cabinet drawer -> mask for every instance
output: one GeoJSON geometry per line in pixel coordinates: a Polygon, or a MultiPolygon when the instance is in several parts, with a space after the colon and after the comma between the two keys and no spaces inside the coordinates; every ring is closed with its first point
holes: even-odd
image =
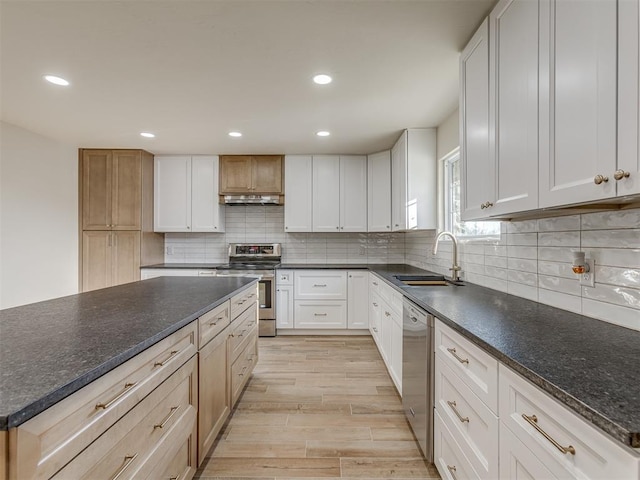
{"type": "Polygon", "coordinates": [[[438,355],[435,360],[435,401],[436,409],[461,448],[475,471],[480,473],[483,478],[498,478],[498,437],[499,423],[498,419],[489,409],[459,378],[438,355]]]}
{"type": "Polygon", "coordinates": [[[231,381],[232,407],[236,403],[244,386],[250,377],[256,362],[257,354],[257,338],[253,334],[252,337],[253,341],[247,344],[236,360],[232,365],[231,372],[231,381]]]}
{"type": "Polygon", "coordinates": [[[177,480],[187,480],[193,477],[196,471],[196,466],[191,463],[191,451],[193,450],[192,439],[188,437],[182,444],[175,455],[170,461],[168,466],[165,469],[157,468],[149,475],[148,479],[177,480]]]}
{"type": "Polygon", "coordinates": [[[401,293],[397,291],[392,287],[385,283],[381,283],[379,287],[379,294],[382,299],[387,303],[389,307],[393,309],[396,313],[401,314],[403,309],[403,297],[401,293]]]}
{"type": "Polygon", "coordinates": [[[198,320],[199,332],[199,348],[201,348],[205,345],[223,330],[226,326],[230,324],[230,302],[226,300],[226,302],[201,316],[198,320]]]}
{"type": "Polygon", "coordinates": [[[466,339],[437,319],[435,330],[435,347],[436,353],[483,402],[497,415],[498,406],[498,362],[486,352],[466,339]]]}
{"type": "Polygon", "coordinates": [[[230,311],[231,319],[234,319],[253,304],[256,304],[257,300],[257,284],[252,287],[248,288],[231,298],[230,305],[230,311]]]}
{"type": "Polygon", "coordinates": [[[190,360],[74,459],[52,478],[57,479],[113,479],[120,472],[119,478],[143,478],[155,467],[150,460],[157,448],[180,422],[186,422],[190,429],[194,428],[197,409],[197,360],[195,357],[190,360]]]}
{"type": "Polygon", "coordinates": [[[468,479],[471,480],[480,480],[481,477],[475,472],[459,446],[455,441],[453,436],[442,420],[437,410],[434,413],[434,463],[443,479],[448,480],[468,479]]]}
{"type": "Polygon", "coordinates": [[[289,270],[278,270],[276,273],[276,284],[279,285],[293,285],[294,278],[293,271],[289,270]]]}
{"type": "Polygon", "coordinates": [[[369,277],[369,294],[375,293],[379,295],[380,288],[381,284],[383,281],[376,275],[370,272],[369,277]]]}
{"type": "Polygon", "coordinates": [[[328,271],[295,271],[294,294],[296,300],[347,300],[347,275],[345,271],[326,270],[328,271]]]}
{"type": "Polygon", "coordinates": [[[503,365],[500,365],[500,419],[545,466],[556,476],[564,478],[581,478],[615,479],[638,478],[640,471],[638,454],[618,444],[534,385],[503,365]],[[551,438],[546,438],[542,431],[551,438]],[[554,445],[550,439],[559,445],[554,445]]]}
{"type": "Polygon", "coordinates": [[[302,300],[300,301],[295,301],[294,312],[294,327],[299,328],[322,329],[343,329],[347,327],[347,314],[346,301],[322,301],[302,300]]]}
{"type": "Polygon", "coordinates": [[[60,402],[10,432],[12,445],[16,445],[11,458],[13,478],[49,478],[116,422],[196,353],[196,321],[190,324],[164,339],[60,402]]]}
{"type": "Polygon", "coordinates": [[[230,337],[229,348],[231,361],[233,362],[240,352],[244,349],[247,342],[251,339],[253,334],[257,331],[257,308],[255,304],[253,306],[242,314],[240,318],[236,319],[233,323],[230,337]]]}

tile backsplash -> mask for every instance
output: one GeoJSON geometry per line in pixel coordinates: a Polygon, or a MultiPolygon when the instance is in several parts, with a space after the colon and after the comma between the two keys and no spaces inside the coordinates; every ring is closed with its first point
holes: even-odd
{"type": "MultiPolygon", "coordinates": [[[[466,281],[635,329],[640,331],[640,209],[625,210],[502,223],[500,239],[460,240],[459,262],[463,269],[461,275],[466,281]],[[582,250],[595,261],[595,288],[580,285],[578,278],[571,270],[572,250],[582,250]]],[[[432,230],[394,234],[354,233],[284,233],[284,206],[226,206],[226,234],[165,234],[165,245],[173,254],[165,254],[165,263],[226,263],[228,243],[245,242],[280,242],[283,247],[283,263],[406,263],[447,275],[451,263],[451,241],[442,241],[436,256],[431,254],[436,232],[432,230]]]]}

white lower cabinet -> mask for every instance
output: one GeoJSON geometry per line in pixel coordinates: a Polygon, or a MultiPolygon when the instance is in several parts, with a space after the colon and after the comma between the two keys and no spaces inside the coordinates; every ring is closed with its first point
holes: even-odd
{"type": "MultiPolygon", "coordinates": [[[[627,449],[616,443],[584,420],[534,385],[505,366],[501,364],[499,370],[500,435],[517,437],[527,450],[540,461],[551,474],[544,478],[597,479],[638,479],[640,474],[640,457],[637,452],[627,449]]],[[[505,474],[510,474],[512,468],[516,468],[519,462],[512,459],[523,459],[527,456],[512,443],[503,446],[503,461],[515,463],[516,467],[505,465],[501,468],[505,474]]],[[[503,478],[515,478],[511,476],[503,478]]]]}
{"type": "Polygon", "coordinates": [[[293,284],[294,278],[293,271],[289,270],[278,270],[276,277],[276,328],[281,329],[289,329],[294,327],[294,295],[293,284]]]}
{"type": "Polygon", "coordinates": [[[370,291],[369,300],[369,329],[372,336],[379,350],[381,350],[381,313],[380,298],[378,294],[370,291]]]}
{"type": "Polygon", "coordinates": [[[500,461],[500,478],[512,480],[529,480],[542,479],[549,480],[557,478],[550,471],[541,460],[536,457],[531,450],[526,447],[508,428],[501,424],[500,431],[500,445],[499,449],[500,461]]]}
{"type": "Polygon", "coordinates": [[[368,302],[369,272],[366,270],[347,271],[347,328],[352,329],[369,329],[368,310],[368,302]]]}
{"type": "Polygon", "coordinates": [[[294,324],[295,328],[323,329],[343,329],[347,328],[347,324],[346,320],[347,314],[347,302],[343,300],[330,301],[320,300],[316,301],[312,300],[296,300],[294,311],[294,324]]]}
{"type": "Polygon", "coordinates": [[[471,465],[445,424],[436,409],[434,413],[434,462],[443,479],[449,480],[474,479],[482,479],[473,469],[471,465]]]}

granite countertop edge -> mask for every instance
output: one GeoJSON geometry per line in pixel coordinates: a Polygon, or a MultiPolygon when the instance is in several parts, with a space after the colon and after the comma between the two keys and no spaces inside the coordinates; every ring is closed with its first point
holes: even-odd
{"type": "Polygon", "coordinates": [[[8,414],[0,414],[0,431],[6,431],[11,428],[19,426],[67,397],[75,393],[92,382],[123,364],[145,350],[171,335],[231,298],[240,290],[247,289],[258,280],[252,280],[236,290],[220,297],[205,307],[199,309],[177,321],[162,330],[155,333],[141,342],[115,355],[99,365],[84,373],[74,378],[69,382],[42,396],[18,410],[8,414]]]}

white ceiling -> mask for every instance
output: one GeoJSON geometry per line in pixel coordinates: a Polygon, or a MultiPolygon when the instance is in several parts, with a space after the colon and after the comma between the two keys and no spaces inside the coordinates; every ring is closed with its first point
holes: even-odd
{"type": "Polygon", "coordinates": [[[458,99],[458,54],[496,0],[307,0],[95,1],[2,1],[0,5],[0,92],[2,120],[77,147],[144,148],[154,153],[369,153],[390,147],[404,127],[435,127],[456,108],[458,99]],[[41,76],[48,73],[60,75],[72,83],[65,88],[46,83],[41,76]],[[335,82],[324,87],[313,84],[310,77],[319,72],[331,73],[335,82]],[[141,130],[156,133],[154,140],[139,137],[141,130]],[[228,131],[241,130],[243,138],[229,138],[228,131]],[[331,130],[331,137],[315,137],[318,130],[331,130]]]}

